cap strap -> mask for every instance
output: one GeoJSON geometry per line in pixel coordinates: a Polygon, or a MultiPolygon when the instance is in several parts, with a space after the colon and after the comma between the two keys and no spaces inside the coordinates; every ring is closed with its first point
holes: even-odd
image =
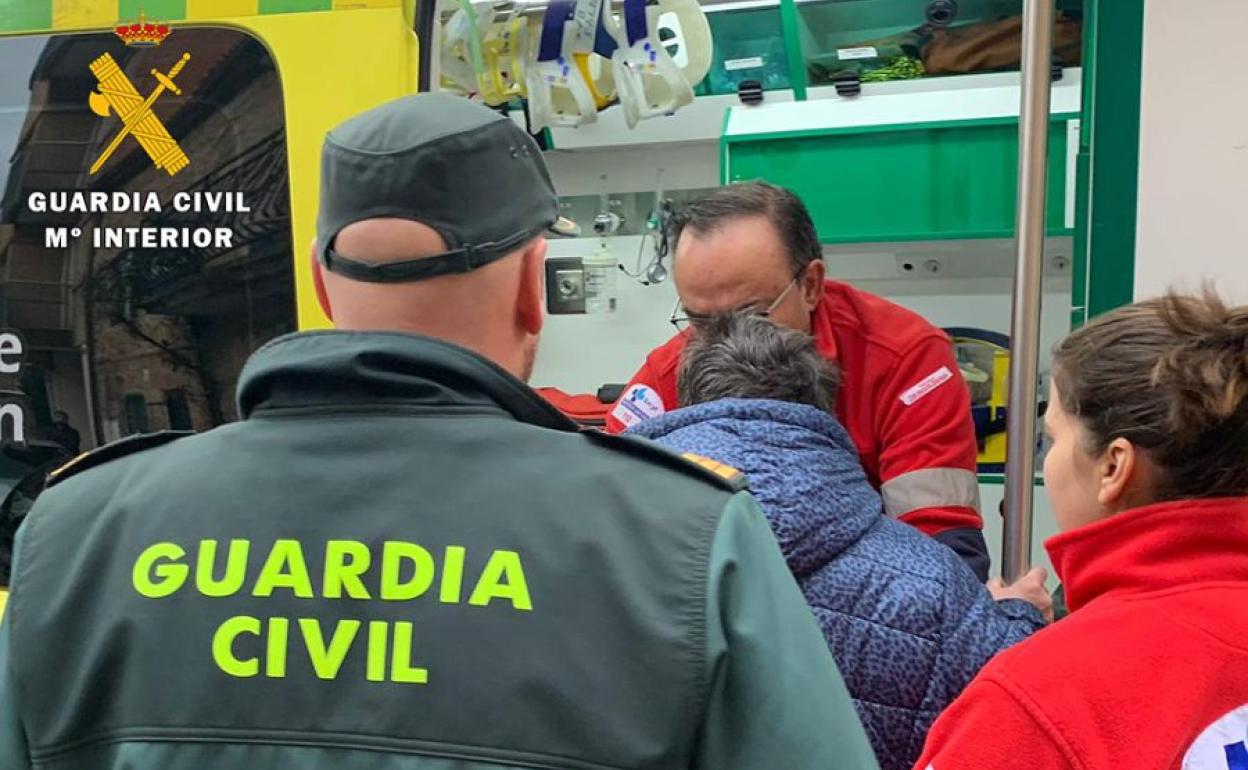
{"type": "Polygon", "coordinates": [[[511,253],[514,249],[535,236],[533,232],[523,231],[500,241],[465,247],[439,254],[395,262],[379,263],[369,263],[342,256],[334,248],[332,243],[326,248],[321,256],[322,263],[327,270],[352,280],[373,283],[396,283],[426,280],[445,275],[467,273],[491,263],[511,253]]]}

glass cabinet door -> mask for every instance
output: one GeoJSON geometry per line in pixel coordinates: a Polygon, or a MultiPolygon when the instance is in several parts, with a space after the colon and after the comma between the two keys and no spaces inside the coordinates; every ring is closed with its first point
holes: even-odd
{"type": "Polygon", "coordinates": [[[736,94],[741,81],[759,80],[764,90],[783,90],[791,87],[784,39],[781,31],[780,8],[778,1],[765,5],[757,6],[747,3],[737,3],[705,8],[713,42],[712,66],[707,76],[694,90],[697,95],[736,94]]]}
{"type": "MultiPolygon", "coordinates": [[[[1001,71],[1018,71],[1021,41],[1021,0],[797,0],[801,41],[810,86],[830,85],[839,77],[857,75],[864,83],[1001,71]]],[[[1054,46],[1055,58],[1065,66],[1078,66],[1082,60],[1082,0],[1057,0],[1054,46]]]]}

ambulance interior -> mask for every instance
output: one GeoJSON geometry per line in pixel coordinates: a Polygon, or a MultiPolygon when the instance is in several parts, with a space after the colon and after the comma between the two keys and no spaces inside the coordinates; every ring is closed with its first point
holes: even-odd
{"type": "MultiPolygon", "coordinates": [[[[664,0],[654,31],[677,64],[705,63],[691,100],[670,113],[632,121],[617,104],[579,126],[552,125],[538,131],[565,213],[582,225],[582,237],[550,242],[547,288],[548,314],[532,385],[592,395],[605,385],[625,384],[650,351],[673,334],[672,248],[659,237],[664,200],[676,205],[720,184],[761,177],[793,189],[807,202],[823,240],[829,276],[892,300],[955,332],[963,372],[984,421],[979,488],[989,552],[1001,567],[1004,436],[998,424],[1004,406],[1012,301],[1020,91],[1016,24],[1022,0],[734,0],[690,6],[691,0],[664,0]],[[710,35],[704,40],[682,28],[701,13],[710,35]],[[943,40],[942,59],[924,55],[931,39],[943,40]]],[[[27,395],[35,440],[47,443],[54,412],[65,411],[85,450],[129,434],[169,428],[205,429],[235,419],[232,388],[246,355],[264,342],[299,325],[293,264],[306,254],[293,240],[282,76],[262,42],[240,31],[206,24],[178,31],[195,40],[197,66],[178,76],[184,92],[162,94],[159,113],[197,161],[177,178],[153,170],[137,143],[124,141],[102,168],[104,189],[176,191],[243,190],[251,206],[247,213],[111,213],[31,210],[31,192],[90,188],[96,147],[106,144],[114,127],[92,112],[87,95],[97,85],[88,67],[105,49],[110,32],[0,37],[0,115],[0,326],[22,329],[27,350],[21,377],[0,378],[0,387],[27,395]],[[92,249],[85,239],[51,253],[43,240],[46,228],[201,224],[227,220],[242,237],[231,249],[92,249]]],[[[1242,253],[1228,249],[1248,240],[1242,204],[1248,159],[1240,129],[1248,120],[1244,73],[1214,66],[1214,51],[1234,46],[1231,30],[1248,23],[1248,6],[1226,0],[1179,4],[1148,0],[1143,11],[1101,0],[1056,0],[1038,390],[1045,397],[1047,352],[1071,327],[1099,310],[1206,276],[1243,291],[1242,253]],[[1142,96],[1134,103],[1109,88],[1133,62],[1142,96]],[[1180,58],[1205,74],[1194,84],[1169,65],[1180,58]],[[1114,153],[1130,157],[1130,168],[1100,160],[1114,153]],[[1093,154],[1090,120],[1095,119],[1102,149],[1093,154]]],[[[428,37],[430,84],[456,91],[442,47],[456,11],[499,4],[439,0],[428,37]]],[[[148,70],[171,71],[181,49],[128,49],[118,64],[148,91],[148,70]]],[[[1042,543],[1056,529],[1037,475],[1031,562],[1048,566],[1042,543]]],[[[532,116],[510,99],[511,119],[532,126],[532,116]]],[[[8,508],[29,503],[9,494],[8,508]]]]}
{"type": "MultiPolygon", "coordinates": [[[[778,30],[786,26],[781,3],[745,1],[702,5],[714,41],[708,74],[695,88],[696,99],[670,115],[629,126],[621,108],[607,108],[591,124],[547,128],[548,162],[566,214],[582,225],[582,238],[551,241],[547,269],[548,318],[531,384],[571,394],[616,395],[652,350],[675,333],[670,321],[677,298],[670,271],[673,254],[656,226],[666,200],[674,207],[721,183],[760,177],[790,187],[804,197],[824,241],[828,275],[913,309],[941,328],[959,330],[959,359],[985,422],[1000,420],[1006,386],[1013,272],[1013,166],[1017,161],[1016,125],[1000,126],[984,117],[1016,122],[1020,95],[1016,49],[996,52],[1008,64],[994,66],[986,50],[947,62],[943,73],[911,78],[878,74],[856,94],[843,94],[834,81],[840,57],[851,63],[856,49],[871,47],[875,65],[916,60],[885,49],[912,52],[918,29],[948,14],[947,26],[959,29],[1018,23],[1021,0],[798,2],[795,17],[806,81],[799,96],[778,30]],[[1001,218],[966,210],[982,205],[988,195],[1004,199],[1001,218]],[[753,79],[763,91],[761,104],[746,105],[740,85],[753,79]],[[1008,174],[978,173],[974,163],[1005,163],[1008,174]],[[923,131],[918,124],[948,123],[950,131],[923,131]]],[[[1083,83],[1080,65],[1082,2],[1059,2],[1057,47],[1069,60],[1056,60],[1053,90],[1052,213],[1045,250],[1040,350],[1046,351],[1069,331],[1072,315],[1076,164],[1083,83]]],[[[1001,553],[1004,435],[1000,424],[985,433],[981,454],[981,501],[990,553],[1001,553]]],[[[1033,561],[1048,564],[1040,543],[1056,531],[1042,494],[1036,495],[1033,561]]],[[[661,19],[675,59],[688,39],[675,0],[661,19]]],[[[453,35],[459,2],[441,2],[442,33],[453,35]]],[[[510,113],[523,124],[524,112],[510,113]]]]}

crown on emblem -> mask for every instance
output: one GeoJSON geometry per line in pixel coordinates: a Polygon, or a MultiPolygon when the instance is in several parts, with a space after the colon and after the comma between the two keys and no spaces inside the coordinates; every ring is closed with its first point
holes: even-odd
{"type": "Polygon", "coordinates": [[[170,33],[170,27],[166,24],[155,24],[147,22],[145,14],[141,10],[139,22],[130,24],[123,24],[116,27],[115,33],[127,46],[144,47],[158,46],[170,33]]]}

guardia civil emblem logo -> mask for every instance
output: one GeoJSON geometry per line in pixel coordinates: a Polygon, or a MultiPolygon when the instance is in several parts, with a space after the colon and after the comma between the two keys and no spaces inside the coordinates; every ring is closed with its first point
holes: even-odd
{"type": "MultiPolygon", "coordinates": [[[[184,53],[179,61],[165,74],[153,68],[150,72],[156,84],[145,98],[109,53],[105,53],[88,65],[99,86],[89,94],[89,108],[104,119],[114,115],[121,120],[121,125],[111,141],[90,168],[90,175],[97,174],[126,138],[133,137],[151,159],[155,166],[173,176],[189,164],[189,158],[151,108],[166,90],[180,96],[183,92],[174,81],[191,58],[189,53],[184,53]]],[[[137,23],[116,26],[115,33],[128,47],[151,47],[160,45],[170,33],[168,25],[149,23],[143,13],[137,23]]]]}

